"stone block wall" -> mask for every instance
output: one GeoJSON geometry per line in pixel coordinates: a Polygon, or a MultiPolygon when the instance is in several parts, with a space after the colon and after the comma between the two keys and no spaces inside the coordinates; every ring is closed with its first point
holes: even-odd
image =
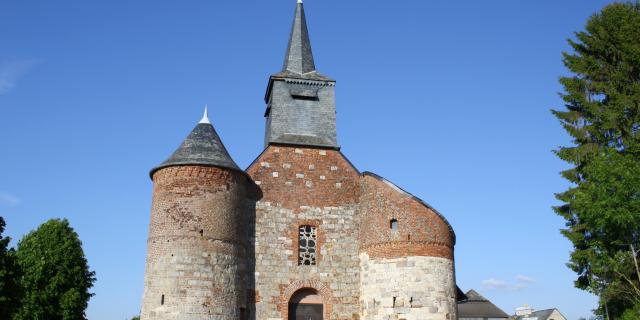
{"type": "Polygon", "coordinates": [[[384,259],[371,259],[367,253],[360,253],[361,269],[361,286],[360,301],[362,309],[362,320],[457,320],[456,288],[453,261],[445,258],[418,256],[384,259]]]}
{"type": "Polygon", "coordinates": [[[250,268],[255,268],[252,291],[255,297],[255,319],[287,319],[289,299],[300,289],[309,288],[316,290],[323,300],[325,319],[345,320],[359,318],[359,288],[360,276],[358,234],[358,218],[359,174],[338,150],[304,148],[269,146],[247,171],[262,190],[262,199],[256,204],[255,229],[250,234],[255,252],[248,255],[255,257],[250,268]],[[315,225],[318,229],[318,257],[316,266],[298,266],[298,229],[299,225],[315,225]]]}
{"type": "Polygon", "coordinates": [[[246,310],[246,238],[245,200],[247,177],[241,173],[212,167],[198,166],[177,166],[159,170],[153,175],[154,185],[151,218],[149,232],[145,281],[141,318],[169,320],[239,319],[246,310]]]}

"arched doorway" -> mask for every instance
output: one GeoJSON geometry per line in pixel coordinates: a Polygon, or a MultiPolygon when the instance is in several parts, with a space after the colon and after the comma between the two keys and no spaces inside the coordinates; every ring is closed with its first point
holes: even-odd
{"type": "Polygon", "coordinates": [[[291,298],[288,305],[288,320],[323,320],[323,300],[316,290],[306,288],[308,289],[302,289],[296,292],[291,298]]]}

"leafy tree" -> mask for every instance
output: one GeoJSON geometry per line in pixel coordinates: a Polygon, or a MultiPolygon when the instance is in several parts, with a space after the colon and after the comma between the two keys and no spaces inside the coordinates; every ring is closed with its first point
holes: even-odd
{"type": "Polygon", "coordinates": [[[21,284],[24,289],[24,295],[21,301],[21,306],[14,319],[19,320],[82,320],[86,319],[84,312],[92,295],[89,291],[95,280],[95,273],[90,271],[78,235],[70,226],[67,220],[59,220],[55,219],[42,224],[38,229],[29,233],[18,243],[16,255],[23,274],[21,280],[21,284]]]}
{"type": "Polygon", "coordinates": [[[635,308],[627,310],[623,315],[622,314],[621,320],[635,320],[640,319],[640,304],[637,305],[633,307],[635,308]]]}
{"type": "Polygon", "coordinates": [[[559,79],[564,88],[562,95],[566,109],[552,111],[573,139],[574,145],[560,148],[556,152],[559,157],[574,166],[561,174],[576,185],[556,197],[565,203],[553,209],[567,220],[567,228],[561,232],[573,243],[574,248],[569,265],[578,275],[576,286],[599,295],[601,304],[600,313],[616,318],[633,307],[637,299],[636,292],[639,274],[634,265],[638,255],[640,226],[639,188],[640,160],[640,3],[616,3],[608,6],[588,20],[585,31],[576,33],[577,40],[568,40],[575,52],[564,54],[564,64],[574,75],[559,79]]]}
{"type": "Polygon", "coordinates": [[[140,320],[140,317],[139,316],[135,316],[130,320],[140,320]]]}
{"type": "Polygon", "coordinates": [[[0,216],[0,319],[9,319],[15,310],[18,303],[20,289],[18,283],[18,268],[15,257],[15,250],[7,248],[11,239],[8,237],[3,237],[2,234],[6,225],[4,219],[0,216]]]}
{"type": "Polygon", "coordinates": [[[608,150],[592,157],[589,164],[581,170],[583,179],[579,185],[571,191],[572,197],[571,204],[581,222],[580,227],[584,232],[578,235],[572,234],[570,239],[574,239],[587,246],[573,252],[571,267],[577,271],[582,271],[583,266],[588,266],[592,279],[586,278],[589,289],[600,294],[603,299],[612,303],[610,310],[616,314],[623,313],[624,309],[640,303],[640,267],[637,260],[638,250],[640,246],[640,162],[631,155],[608,150]]]}

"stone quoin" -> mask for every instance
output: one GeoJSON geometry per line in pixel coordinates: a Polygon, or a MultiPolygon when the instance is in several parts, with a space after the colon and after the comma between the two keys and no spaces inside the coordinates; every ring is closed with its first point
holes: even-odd
{"type": "Polygon", "coordinates": [[[303,4],[298,0],[283,69],[269,78],[265,99],[266,111],[265,149],[246,170],[241,170],[230,156],[206,114],[169,159],[151,171],[153,193],[141,315],[142,320],[225,320],[354,319],[377,320],[457,320],[454,256],[455,235],[451,226],[442,215],[423,201],[376,174],[359,171],[339,149],[336,126],[335,80],[316,72],[303,4]]]}

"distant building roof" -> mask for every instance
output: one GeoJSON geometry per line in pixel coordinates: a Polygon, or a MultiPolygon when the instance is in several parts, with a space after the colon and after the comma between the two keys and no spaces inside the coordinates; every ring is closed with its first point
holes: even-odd
{"type": "Polygon", "coordinates": [[[552,315],[554,311],[556,311],[563,317],[560,319],[555,319],[555,318],[552,320],[561,320],[566,319],[556,308],[552,308],[552,309],[541,310],[533,312],[532,313],[527,315],[514,316],[510,319],[517,320],[531,319],[540,320],[549,320],[550,316],[552,315]]]}
{"type": "Polygon", "coordinates": [[[508,319],[509,315],[474,290],[470,290],[465,294],[468,299],[458,302],[458,318],[501,318],[508,319]]]}

